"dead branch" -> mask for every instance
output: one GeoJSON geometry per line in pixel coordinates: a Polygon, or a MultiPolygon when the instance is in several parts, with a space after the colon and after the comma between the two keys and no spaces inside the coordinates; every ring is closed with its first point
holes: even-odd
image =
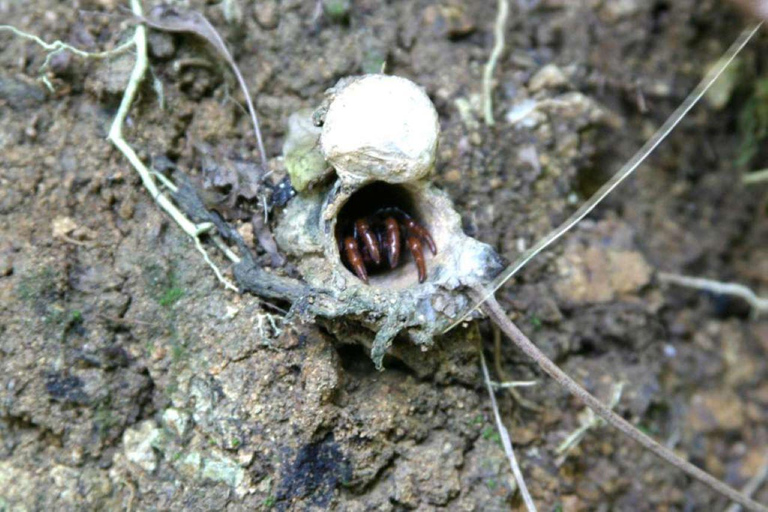
{"type": "Polygon", "coordinates": [[[768,512],[768,508],[756,502],[747,496],[729,486],[687,461],[680,458],[671,451],[636,428],[601,402],[582,387],[555,364],[519,330],[517,326],[507,317],[506,313],[488,290],[479,287],[474,289],[473,297],[482,302],[482,309],[490,318],[509,338],[518,347],[536,362],[544,372],[551,376],[556,382],[607,422],[630,438],[665,461],[703,483],[718,493],[752,511],[768,512]]]}

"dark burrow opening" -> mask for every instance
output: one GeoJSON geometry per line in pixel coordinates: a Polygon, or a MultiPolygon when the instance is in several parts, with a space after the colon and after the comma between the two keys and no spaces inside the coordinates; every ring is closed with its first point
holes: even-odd
{"type": "MultiPolygon", "coordinates": [[[[353,194],[339,212],[335,230],[335,236],[342,262],[351,273],[356,274],[345,243],[350,237],[355,240],[361,258],[369,277],[384,274],[392,270],[387,256],[390,245],[387,241],[387,231],[386,222],[390,219],[395,219],[399,228],[400,249],[398,261],[394,268],[401,268],[407,265],[416,265],[406,242],[408,231],[405,225],[409,217],[429,232],[431,228],[423,223],[412,193],[406,187],[382,182],[375,182],[362,188],[353,194]],[[365,220],[370,228],[370,232],[379,250],[380,263],[376,263],[367,249],[363,233],[359,231],[357,223],[361,219],[365,220]]],[[[420,237],[425,258],[430,249],[426,241],[420,237]]]]}

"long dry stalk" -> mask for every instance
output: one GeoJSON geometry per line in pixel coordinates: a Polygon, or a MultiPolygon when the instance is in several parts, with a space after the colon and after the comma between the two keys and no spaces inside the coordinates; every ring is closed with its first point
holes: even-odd
{"type": "Polygon", "coordinates": [[[680,469],[692,477],[708,486],[715,491],[749,510],[763,512],[768,512],[768,508],[758,503],[687,461],[683,459],[636,428],[583,388],[555,364],[525,336],[509,318],[493,296],[488,297],[488,291],[478,287],[474,292],[475,297],[484,301],[482,306],[483,310],[516,345],[539,365],[543,371],[555,379],[557,383],[591,409],[608,423],[642,446],[670,464],[680,469]]]}

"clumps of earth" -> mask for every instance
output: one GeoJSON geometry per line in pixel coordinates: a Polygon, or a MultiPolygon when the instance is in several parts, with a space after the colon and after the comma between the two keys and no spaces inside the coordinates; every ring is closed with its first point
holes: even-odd
{"type": "MultiPolygon", "coordinates": [[[[224,291],[181,231],[159,212],[130,167],[103,139],[135,57],[130,50],[116,60],[86,63],[65,55],[52,66],[53,95],[36,79],[45,56],[30,43],[2,32],[0,48],[0,424],[0,510],[202,509],[288,510],[292,508],[505,510],[520,505],[478,375],[478,346],[482,344],[499,380],[540,380],[519,393],[542,410],[527,411],[503,391],[497,394],[531,492],[544,509],[725,508],[725,503],[607,429],[590,431],[560,466],[554,449],[580,425],[581,407],[539,376],[519,353],[503,343],[496,352],[492,334],[480,322],[448,333],[428,353],[407,339],[394,341],[384,373],[375,371],[368,348],[377,319],[336,308],[334,321],[287,325],[257,297],[224,291]]],[[[577,2],[513,2],[504,53],[496,68],[496,127],[485,128],[478,105],[482,67],[488,56],[496,11],[495,2],[340,2],[344,16],[313,18],[314,2],[191,2],[222,32],[253,92],[270,155],[276,156],[290,116],[316,133],[310,144],[320,152],[284,152],[328,169],[312,116],[324,91],[340,77],[380,72],[382,65],[424,87],[438,110],[441,129],[431,181],[453,199],[465,233],[512,257],[557,225],[644,141],[646,136],[701,77],[702,70],[743,28],[744,20],[724,2],[603,2],[588,8],[577,2]],[[241,5],[240,16],[226,17],[222,6],[241,5]]],[[[739,489],[763,467],[766,441],[766,322],[751,320],[741,301],[658,285],[653,271],[687,272],[765,286],[765,223],[754,221],[765,200],[763,187],[742,185],[735,175],[740,143],[734,129],[760,77],[739,74],[734,94],[716,109],[699,108],[634,179],[562,243],[534,262],[497,296],[512,318],[541,348],[596,395],[607,400],[619,381],[626,385],[615,411],[739,489]]],[[[244,202],[257,204],[253,182],[242,181],[258,160],[249,123],[235,103],[219,61],[183,34],[150,34],[151,65],[165,96],[163,109],[148,80],[130,117],[128,141],[162,173],[171,168],[228,170],[236,219],[244,202]]],[[[109,2],[93,2],[82,12],[67,3],[0,2],[2,21],[51,41],[59,38],[90,51],[113,47],[127,34],[109,2]]],[[[320,234],[315,261],[329,261],[349,289],[363,288],[355,274],[327,253],[320,234]]],[[[339,179],[335,170],[324,180],[301,187],[297,199],[328,191],[339,179]]],[[[747,65],[763,56],[759,44],[743,53],[747,65]]],[[[427,281],[438,277],[428,251],[427,281]]],[[[412,260],[394,272],[415,273],[412,260]]],[[[766,502],[765,485],[755,498],[766,502]]]]}

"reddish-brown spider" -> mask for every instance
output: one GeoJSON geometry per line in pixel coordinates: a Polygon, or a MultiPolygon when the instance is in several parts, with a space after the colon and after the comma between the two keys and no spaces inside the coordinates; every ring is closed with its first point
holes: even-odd
{"type": "Polygon", "coordinates": [[[417,266],[419,282],[423,283],[426,278],[426,265],[423,250],[423,241],[427,244],[433,255],[437,253],[436,245],[429,232],[404,211],[396,207],[385,207],[376,211],[371,215],[358,218],[343,237],[340,250],[343,260],[359,278],[367,284],[369,268],[375,268],[383,264],[382,249],[386,252],[386,264],[392,269],[398,265],[403,241],[408,248],[417,266]]]}

